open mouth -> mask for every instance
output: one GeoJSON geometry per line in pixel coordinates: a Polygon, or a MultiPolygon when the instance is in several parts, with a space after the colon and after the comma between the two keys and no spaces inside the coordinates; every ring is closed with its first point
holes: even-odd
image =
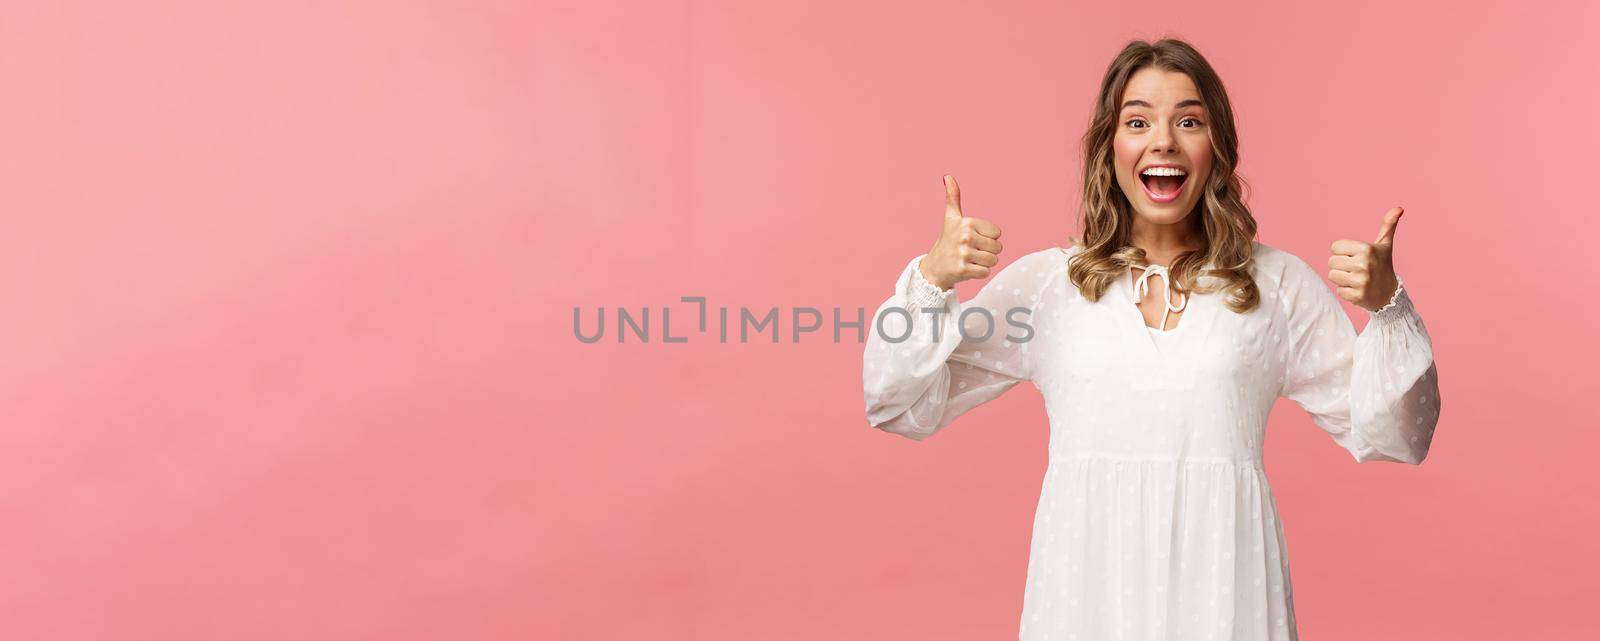
{"type": "Polygon", "coordinates": [[[1152,167],[1144,170],[1139,176],[1148,197],[1153,201],[1160,203],[1171,202],[1177,199],[1186,184],[1187,174],[1184,170],[1173,167],[1152,167]]]}

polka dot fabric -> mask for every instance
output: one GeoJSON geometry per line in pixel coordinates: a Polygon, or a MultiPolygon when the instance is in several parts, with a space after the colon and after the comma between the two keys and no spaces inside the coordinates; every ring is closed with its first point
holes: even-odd
{"type": "Polygon", "coordinates": [[[990,279],[972,300],[964,302],[921,278],[915,257],[878,311],[883,321],[868,337],[863,368],[866,414],[872,427],[918,440],[930,437],[976,406],[998,397],[1019,382],[1029,381],[1042,393],[1050,426],[1049,461],[1035,517],[1019,633],[1022,640],[1115,640],[1276,641],[1297,639],[1287,543],[1261,460],[1267,417],[1277,397],[1289,398],[1355,460],[1421,464],[1428,451],[1441,408],[1430,338],[1403,285],[1359,334],[1319,272],[1294,255],[1256,242],[1252,274],[1262,293],[1261,305],[1242,315],[1227,309],[1221,294],[1193,294],[1175,329],[1151,333],[1137,307],[1130,273],[1093,304],[1082,297],[1065,273],[1078,248],[1040,250],[1023,256],[990,279]]]}

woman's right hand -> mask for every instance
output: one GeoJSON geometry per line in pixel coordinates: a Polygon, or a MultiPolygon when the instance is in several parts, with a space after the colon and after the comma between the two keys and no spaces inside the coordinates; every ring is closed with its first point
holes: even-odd
{"type": "Polygon", "coordinates": [[[959,186],[953,176],[945,175],[943,179],[946,195],[946,203],[942,231],[937,241],[919,265],[923,277],[943,290],[948,290],[960,281],[988,277],[991,268],[998,263],[998,255],[1002,249],[1000,241],[1001,230],[995,224],[982,219],[964,216],[961,210],[959,186]]]}

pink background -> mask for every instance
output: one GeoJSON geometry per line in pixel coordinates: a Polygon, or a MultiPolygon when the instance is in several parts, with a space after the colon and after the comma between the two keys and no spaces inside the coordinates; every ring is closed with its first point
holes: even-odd
{"type": "Polygon", "coordinates": [[[555,2],[165,3],[7,3],[0,15],[0,354],[0,636],[57,639],[1014,639],[1047,435],[1039,393],[1025,384],[922,444],[869,429],[862,413],[860,343],[831,343],[831,324],[797,342],[725,344],[693,331],[691,294],[718,306],[876,308],[906,262],[932,244],[942,210],[941,172],[961,180],[966,211],[1005,228],[1006,262],[1075,234],[1080,136],[1103,68],[1129,38],[1186,37],[1211,59],[1232,92],[1261,239],[1322,267],[1333,239],[1373,240],[1388,206],[1405,205],[1395,257],[1434,338],[1445,402],[1434,450],[1422,467],[1355,463],[1287,400],[1273,417],[1266,461],[1289,534],[1301,629],[1308,639],[1579,639],[1593,632],[1596,464],[1595,246],[1599,12],[1593,2],[1321,5],[1153,3],[962,3],[555,2]],[[572,308],[673,306],[676,344],[576,340],[572,308]]]}

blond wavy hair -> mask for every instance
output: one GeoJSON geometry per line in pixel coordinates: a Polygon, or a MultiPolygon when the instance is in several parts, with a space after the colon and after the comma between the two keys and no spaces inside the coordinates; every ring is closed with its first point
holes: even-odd
{"type": "Polygon", "coordinates": [[[1083,248],[1069,266],[1069,278],[1089,301],[1097,301],[1107,288],[1133,265],[1148,265],[1144,250],[1131,245],[1133,208],[1114,176],[1112,143],[1120,111],[1119,101],[1130,78],[1139,70],[1150,66],[1185,74],[1193,80],[1208,114],[1213,163],[1202,197],[1189,219],[1199,226],[1202,248],[1182,253],[1169,266],[1174,289],[1187,293],[1228,292],[1227,307],[1240,314],[1257,307],[1261,296],[1251,274],[1257,225],[1244,201],[1244,180],[1237,174],[1238,140],[1232,108],[1220,78],[1201,54],[1185,41],[1165,38],[1153,44],[1136,40],[1129,43],[1111,63],[1104,76],[1091,125],[1082,138],[1084,157],[1081,238],[1069,238],[1074,246],[1083,248]],[[1214,278],[1200,284],[1201,276],[1214,278]]]}

